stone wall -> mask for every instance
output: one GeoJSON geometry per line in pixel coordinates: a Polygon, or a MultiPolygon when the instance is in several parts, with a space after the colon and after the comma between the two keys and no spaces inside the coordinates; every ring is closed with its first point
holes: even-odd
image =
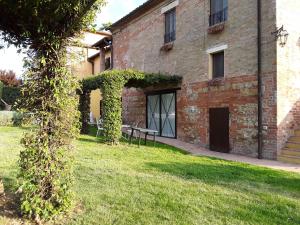
{"type": "Polygon", "coordinates": [[[199,144],[205,147],[209,147],[209,108],[228,107],[230,112],[230,140],[231,152],[256,157],[257,155],[257,85],[256,76],[251,75],[247,76],[229,78],[217,84],[211,84],[208,82],[202,82],[186,84],[183,85],[182,90],[178,91],[178,138],[191,143],[199,144]]]}
{"type": "Polygon", "coordinates": [[[288,40],[285,46],[280,46],[278,42],[277,60],[278,64],[278,73],[277,77],[278,95],[277,99],[278,103],[278,107],[277,111],[278,115],[278,119],[277,123],[278,127],[278,150],[281,150],[284,146],[288,138],[294,134],[294,130],[300,128],[300,33],[298,21],[300,20],[300,2],[292,0],[277,0],[277,27],[283,26],[289,32],[288,40]]]}
{"type": "MultiPolygon", "coordinates": [[[[147,72],[158,72],[183,76],[183,83],[181,88],[178,92],[177,106],[178,120],[178,138],[185,141],[199,144],[207,147],[209,143],[209,120],[208,116],[209,108],[220,107],[230,107],[230,141],[232,152],[255,157],[257,153],[257,23],[256,1],[242,0],[228,0],[229,9],[228,14],[228,19],[222,32],[215,34],[209,34],[208,30],[209,6],[209,0],[179,0],[179,4],[176,9],[177,22],[176,40],[171,51],[161,51],[164,41],[164,17],[160,9],[170,1],[164,1],[156,7],[119,29],[113,30],[114,60],[114,67],[120,69],[133,68],[147,72]],[[225,78],[216,84],[210,82],[209,69],[209,57],[207,50],[222,45],[229,46],[225,51],[225,78]]],[[[264,87],[264,125],[265,129],[264,154],[265,158],[276,158],[277,153],[276,80],[276,44],[273,39],[271,33],[276,28],[275,1],[263,1],[263,47],[263,66],[262,71],[264,87]]],[[[123,97],[125,119],[129,120],[145,113],[145,96],[143,92],[126,90],[123,97]]]]}

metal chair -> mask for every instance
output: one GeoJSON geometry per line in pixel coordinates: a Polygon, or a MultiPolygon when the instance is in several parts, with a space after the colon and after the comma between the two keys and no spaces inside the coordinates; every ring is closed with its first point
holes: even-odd
{"type": "Polygon", "coordinates": [[[97,119],[97,132],[96,137],[98,137],[102,131],[102,134],[104,132],[103,123],[103,119],[99,119],[98,121],[97,119]]]}

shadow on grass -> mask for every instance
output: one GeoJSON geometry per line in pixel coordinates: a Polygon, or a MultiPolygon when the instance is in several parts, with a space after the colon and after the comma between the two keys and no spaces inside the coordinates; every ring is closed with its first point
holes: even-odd
{"type": "Polygon", "coordinates": [[[20,205],[20,196],[14,193],[13,188],[14,190],[13,184],[15,184],[15,180],[8,178],[3,178],[4,190],[5,194],[1,195],[0,193],[0,216],[4,218],[9,219],[20,222],[21,218],[20,205]]]}
{"type": "MultiPolygon", "coordinates": [[[[160,163],[148,163],[147,166],[151,167],[170,174],[186,179],[197,179],[207,183],[219,185],[234,186],[234,184],[245,184],[245,187],[251,185],[255,186],[260,184],[267,185],[273,189],[279,189],[282,191],[288,191],[292,192],[294,196],[300,197],[300,176],[294,174],[262,168],[245,165],[230,165],[230,162],[224,161],[224,165],[217,161],[215,165],[213,160],[220,161],[216,159],[211,159],[211,164],[203,162],[195,163],[180,163],[180,162],[164,164],[160,163]]],[[[239,188],[243,188],[240,185],[239,188]]]]}
{"type": "MultiPolygon", "coordinates": [[[[89,133],[81,136],[78,140],[82,142],[91,143],[106,144],[105,142],[105,138],[102,136],[96,137],[97,132],[97,128],[92,126],[89,126],[89,133]]],[[[158,149],[162,149],[177,153],[182,153],[180,154],[188,155],[189,153],[181,149],[171,146],[157,142],[156,142],[154,146],[154,142],[151,140],[147,140],[147,144],[146,146],[143,138],[141,141],[141,148],[146,147],[152,147],[158,149]]],[[[129,136],[126,135],[126,138],[123,136],[120,141],[120,144],[123,145],[128,145],[132,147],[135,148],[137,147],[138,149],[138,141],[136,137],[133,137],[131,145],[130,145],[129,140],[129,136]]]]}
{"type": "Polygon", "coordinates": [[[104,142],[96,138],[93,138],[95,139],[80,137],[82,138],[80,138],[77,140],[81,142],[92,143],[96,143],[103,144],[104,142]]]}

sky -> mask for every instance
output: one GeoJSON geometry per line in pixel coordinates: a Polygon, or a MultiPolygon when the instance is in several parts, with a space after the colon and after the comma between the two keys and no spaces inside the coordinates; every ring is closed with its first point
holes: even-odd
{"type": "MultiPolygon", "coordinates": [[[[115,22],[119,19],[126,15],[137,7],[145,2],[147,0],[107,0],[107,4],[101,11],[97,17],[96,22],[99,28],[103,23],[111,22],[115,22]]],[[[17,53],[17,49],[12,46],[5,49],[0,49],[0,69],[8,70],[12,70],[16,73],[19,78],[24,73],[23,67],[23,59],[24,55],[17,53]]]]}

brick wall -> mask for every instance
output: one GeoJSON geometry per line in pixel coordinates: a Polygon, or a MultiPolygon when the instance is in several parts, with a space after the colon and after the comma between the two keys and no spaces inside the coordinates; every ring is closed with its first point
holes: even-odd
{"type": "Polygon", "coordinates": [[[143,90],[139,89],[132,88],[128,89],[124,89],[122,98],[123,112],[123,123],[125,124],[142,127],[146,127],[146,97],[144,94],[143,90]]]}
{"type": "MultiPolygon", "coordinates": [[[[228,20],[223,31],[217,34],[208,34],[209,0],[179,0],[179,4],[176,9],[177,19],[176,39],[172,50],[167,52],[160,50],[164,41],[164,17],[161,13],[161,8],[170,1],[164,1],[144,15],[136,19],[120,29],[113,30],[114,58],[114,68],[133,68],[148,72],[158,72],[166,74],[174,74],[183,76],[183,83],[177,99],[178,107],[178,138],[190,142],[208,146],[209,140],[208,126],[209,120],[208,116],[209,108],[218,107],[230,107],[230,141],[232,152],[255,157],[257,153],[257,82],[256,78],[257,68],[257,22],[256,1],[242,0],[228,0],[229,9],[228,14],[228,20]],[[209,56],[206,51],[211,48],[220,45],[229,45],[225,52],[225,79],[217,84],[211,85],[209,74],[209,56]]],[[[265,129],[264,154],[265,158],[276,158],[277,152],[276,72],[276,45],[271,34],[276,26],[275,1],[263,1],[263,54],[263,66],[262,70],[264,89],[264,123],[265,129]]],[[[145,97],[143,92],[134,90],[126,90],[123,97],[124,107],[124,114],[127,121],[145,114],[145,97]]]]}
{"type": "Polygon", "coordinates": [[[228,107],[230,112],[230,140],[231,152],[239,154],[248,155],[253,157],[257,156],[257,83],[255,75],[250,75],[248,76],[229,78],[217,84],[212,85],[207,82],[201,82],[188,84],[184,84],[182,88],[178,93],[178,138],[190,143],[194,143],[209,147],[209,108],[228,107]]]}

